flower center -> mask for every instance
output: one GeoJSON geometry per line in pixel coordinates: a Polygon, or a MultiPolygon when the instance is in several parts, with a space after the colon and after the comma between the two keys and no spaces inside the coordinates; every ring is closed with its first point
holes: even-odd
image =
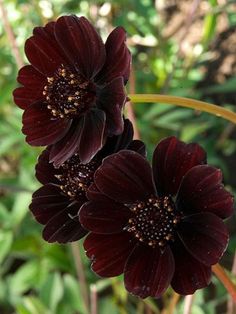
{"type": "Polygon", "coordinates": [[[54,117],[58,117],[62,118],[66,117],[72,117],[81,114],[87,110],[91,107],[95,100],[96,93],[94,84],[89,81],[84,79],[81,75],[73,73],[67,68],[62,65],[55,73],[53,77],[47,77],[48,84],[44,86],[43,94],[45,97],[47,103],[47,107],[51,112],[54,117]]]}
{"type": "Polygon", "coordinates": [[[151,197],[145,202],[138,202],[129,207],[131,211],[135,214],[134,217],[129,219],[129,223],[126,229],[129,232],[133,232],[135,236],[138,240],[147,244],[152,247],[156,247],[157,245],[161,247],[165,246],[168,242],[174,240],[175,232],[176,227],[180,220],[182,215],[183,214],[176,210],[173,200],[169,197],[165,196],[166,197],[151,197]]]}
{"type": "Polygon", "coordinates": [[[86,164],[81,164],[76,153],[68,160],[59,167],[62,171],[60,175],[55,175],[59,180],[61,184],[60,186],[61,190],[71,198],[74,199],[80,198],[84,196],[88,188],[93,181],[93,177],[94,173],[100,164],[98,160],[94,159],[90,162],[86,164]]]}

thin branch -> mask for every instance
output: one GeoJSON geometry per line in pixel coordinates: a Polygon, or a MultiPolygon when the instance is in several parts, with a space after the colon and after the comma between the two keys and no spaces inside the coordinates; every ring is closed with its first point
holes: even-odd
{"type": "Polygon", "coordinates": [[[0,11],[3,24],[4,28],[6,32],[7,37],[11,46],[13,55],[14,55],[15,60],[18,67],[19,68],[23,67],[24,63],[24,62],[21,56],[19,49],[17,45],[15,36],[13,30],[9,21],[8,18],[7,12],[4,6],[3,1],[4,0],[0,0],[0,11]]]}
{"type": "Polygon", "coordinates": [[[222,283],[228,292],[231,296],[235,304],[236,302],[236,287],[233,282],[232,282],[223,268],[218,264],[217,264],[212,267],[212,270],[216,276],[222,283]]]}
{"type": "Polygon", "coordinates": [[[184,309],[183,314],[191,314],[191,311],[193,303],[194,295],[187,295],[185,298],[184,305],[184,309]]]}
{"type": "Polygon", "coordinates": [[[171,104],[178,106],[190,108],[201,111],[205,112],[210,113],[219,117],[221,117],[236,124],[236,113],[222,107],[197,100],[188,98],[168,95],[152,94],[134,94],[129,96],[132,102],[137,103],[154,103],[152,102],[158,103],[156,102],[171,104]]]}
{"type": "Polygon", "coordinates": [[[78,244],[76,242],[72,242],[74,243],[71,243],[71,247],[74,261],[76,269],[77,275],[79,282],[85,305],[88,312],[89,314],[89,300],[88,287],[87,283],[84,269],[78,244]]]}

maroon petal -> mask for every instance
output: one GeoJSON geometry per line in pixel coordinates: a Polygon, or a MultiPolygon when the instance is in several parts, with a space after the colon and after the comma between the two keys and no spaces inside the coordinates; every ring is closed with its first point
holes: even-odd
{"type": "Polygon", "coordinates": [[[176,292],[182,295],[192,294],[198,289],[203,288],[210,284],[211,274],[211,268],[204,265],[191,256],[180,242],[177,239],[173,245],[173,249],[172,251],[174,255],[175,263],[175,270],[171,285],[176,292]]]}
{"type": "Polygon", "coordinates": [[[222,220],[215,215],[211,213],[200,213],[185,217],[181,222],[178,227],[178,234],[184,245],[189,252],[196,259],[207,266],[210,266],[215,264],[219,261],[226,249],[229,239],[229,235],[225,225],[222,220]]]}
{"type": "Polygon", "coordinates": [[[121,76],[123,77],[125,83],[128,81],[130,73],[131,59],[131,55],[126,45],[126,34],[125,30],[121,27],[117,27],[109,35],[105,44],[106,52],[107,56],[106,57],[106,61],[101,71],[98,75],[96,79],[100,84],[103,84],[109,82],[115,78],[121,76]]]}
{"type": "Polygon", "coordinates": [[[123,114],[122,110],[126,100],[126,96],[124,88],[123,78],[118,77],[104,87],[101,91],[98,100],[98,107],[104,111],[105,111],[107,118],[106,125],[106,129],[109,136],[114,135],[118,135],[122,132],[124,127],[123,122],[123,114]]]}
{"type": "Polygon", "coordinates": [[[89,186],[89,188],[86,193],[86,196],[89,200],[97,202],[97,201],[99,202],[104,200],[105,202],[109,200],[111,201],[111,199],[105,195],[100,191],[99,190],[94,182],[89,186]]]}
{"type": "Polygon", "coordinates": [[[29,89],[36,90],[42,88],[47,83],[46,80],[45,76],[43,75],[39,72],[32,66],[30,65],[26,65],[19,70],[17,80],[19,83],[23,85],[29,89]]]}
{"type": "Polygon", "coordinates": [[[127,149],[135,151],[144,157],[146,157],[147,153],[146,151],[146,147],[144,143],[142,141],[138,140],[133,140],[129,145],[127,149]]]}
{"type": "Polygon", "coordinates": [[[84,118],[84,124],[81,135],[80,144],[78,151],[79,157],[81,162],[84,163],[88,163],[101,148],[102,148],[104,140],[104,131],[105,127],[106,117],[105,113],[101,110],[96,109],[98,110],[92,110],[85,115],[84,118]]]}
{"type": "Polygon", "coordinates": [[[59,166],[67,160],[75,153],[78,151],[78,148],[80,144],[81,135],[84,125],[84,116],[80,117],[82,118],[74,119],[73,121],[69,131],[67,132],[66,136],[52,146],[50,152],[50,162],[53,162],[55,167],[59,166]]]}
{"type": "Polygon", "coordinates": [[[39,146],[49,145],[54,143],[60,140],[68,131],[70,127],[71,121],[64,119],[52,119],[52,116],[50,112],[46,107],[46,104],[38,102],[29,106],[25,111],[23,115],[23,126],[22,131],[26,136],[26,140],[30,145],[39,146]]]}
{"type": "Polygon", "coordinates": [[[95,183],[100,191],[109,197],[119,202],[128,204],[133,203],[139,200],[144,200],[150,195],[155,193],[155,189],[152,181],[152,177],[151,168],[147,160],[137,153],[136,152],[123,150],[104,159],[101,167],[99,167],[95,174],[95,183]]]}
{"type": "Polygon", "coordinates": [[[20,87],[15,89],[13,92],[14,101],[18,107],[19,106],[21,109],[25,109],[28,107],[33,103],[42,99],[42,90],[40,86],[39,85],[37,90],[35,90],[29,89],[25,87],[20,87]]]}
{"type": "Polygon", "coordinates": [[[78,217],[78,211],[80,207],[80,203],[71,204],[63,210],[56,215],[48,222],[43,231],[43,238],[47,241],[51,243],[53,242],[64,243],[76,241],[84,237],[88,232],[80,225],[78,217]]]}
{"type": "Polygon", "coordinates": [[[133,248],[135,244],[133,239],[128,232],[122,232],[122,233],[110,235],[105,235],[90,233],[87,237],[84,242],[84,247],[87,255],[92,261],[92,270],[102,277],[111,277],[119,275],[123,272],[125,263],[133,248]]]}
{"type": "Polygon", "coordinates": [[[233,206],[233,196],[228,192],[224,188],[222,182],[222,174],[220,170],[210,166],[204,165],[200,166],[197,166],[193,168],[187,173],[182,182],[177,197],[177,203],[179,208],[186,213],[207,212],[211,212],[218,216],[222,218],[226,218],[232,215],[234,209],[233,206]]]}
{"type": "Polygon", "coordinates": [[[51,184],[47,184],[38,189],[37,191],[33,193],[32,199],[32,203],[30,205],[30,209],[33,214],[38,222],[45,225],[49,220],[65,208],[70,204],[70,201],[68,197],[63,194],[58,186],[51,184]]]}
{"type": "Polygon", "coordinates": [[[158,298],[163,294],[168,287],[170,283],[173,276],[175,266],[173,256],[171,251],[168,246],[162,251],[158,248],[153,249],[146,246],[138,245],[134,250],[128,259],[126,266],[125,264],[124,278],[125,286],[127,290],[131,293],[139,296],[143,298],[150,296],[158,298]]]}
{"type": "Polygon", "coordinates": [[[61,170],[57,168],[54,167],[52,163],[49,162],[49,159],[50,149],[48,148],[41,153],[38,159],[38,162],[35,168],[36,170],[36,178],[43,184],[52,183],[59,184],[59,182],[55,175],[57,175],[61,174],[61,170]]]}
{"type": "Polygon", "coordinates": [[[175,137],[168,137],[160,142],[157,146],[154,152],[153,159],[153,169],[154,177],[157,189],[158,192],[163,195],[174,195],[177,193],[181,180],[188,170],[197,165],[205,163],[206,159],[206,154],[204,150],[197,144],[186,144],[180,141],[175,137]]]}
{"type": "Polygon", "coordinates": [[[124,228],[128,223],[129,219],[132,215],[131,211],[126,207],[122,205],[111,200],[97,202],[88,202],[80,209],[79,216],[80,221],[83,227],[88,230],[96,233],[103,234],[109,234],[122,232],[124,228]]]}
{"type": "Polygon", "coordinates": [[[55,41],[51,37],[49,33],[48,39],[46,36],[42,36],[41,33],[37,33],[37,34],[31,37],[26,41],[25,46],[25,52],[28,59],[33,66],[35,68],[41,73],[47,76],[52,76],[59,66],[65,63],[65,59],[61,55],[57,45],[55,45],[55,41]]]}
{"type": "Polygon", "coordinates": [[[55,27],[55,35],[58,43],[70,61],[77,69],[81,73],[87,78],[92,78],[99,72],[103,65],[105,61],[105,47],[100,36],[98,34],[95,29],[86,18],[83,17],[79,18],[75,16],[61,16],[57,21],[55,27]]]}

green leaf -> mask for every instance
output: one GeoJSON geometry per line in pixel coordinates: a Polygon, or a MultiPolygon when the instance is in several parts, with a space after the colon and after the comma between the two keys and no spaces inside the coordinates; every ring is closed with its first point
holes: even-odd
{"type": "Polygon", "coordinates": [[[52,312],[56,314],[56,309],[59,303],[63,296],[64,287],[63,286],[63,282],[61,277],[60,274],[55,272],[56,273],[49,274],[46,280],[42,286],[40,290],[40,298],[43,302],[52,312]]]}
{"type": "Polygon", "coordinates": [[[51,313],[42,303],[38,298],[31,296],[30,297],[26,296],[28,297],[23,297],[21,303],[17,304],[16,308],[17,310],[17,314],[51,314],[51,313]]]}
{"type": "Polygon", "coordinates": [[[68,274],[67,274],[63,276],[64,286],[64,296],[63,300],[67,303],[70,304],[73,310],[78,311],[82,314],[84,314],[88,313],[86,309],[79,285],[78,280],[68,274]]]}
{"type": "Polygon", "coordinates": [[[9,252],[11,248],[13,240],[13,235],[11,231],[0,230],[0,263],[2,262],[9,252]]]}

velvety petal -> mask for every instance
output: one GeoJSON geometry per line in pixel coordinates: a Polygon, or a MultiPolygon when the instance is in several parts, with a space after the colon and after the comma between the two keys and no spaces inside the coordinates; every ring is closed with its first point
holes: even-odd
{"type": "Polygon", "coordinates": [[[26,136],[26,140],[30,145],[39,146],[49,145],[54,143],[60,140],[68,131],[70,127],[71,121],[64,119],[53,119],[50,111],[47,109],[46,104],[40,102],[36,102],[28,107],[25,111],[23,115],[23,126],[22,131],[26,136]]]}
{"type": "Polygon", "coordinates": [[[99,72],[103,65],[105,61],[105,47],[100,36],[98,34],[95,29],[86,18],[82,17],[79,18],[75,16],[61,16],[57,21],[55,27],[55,33],[56,39],[61,48],[64,52],[70,61],[77,69],[81,73],[87,78],[92,78],[99,72]]]}
{"type": "Polygon", "coordinates": [[[181,242],[177,238],[172,247],[172,251],[174,255],[175,265],[175,270],[173,278],[171,284],[173,289],[178,293],[182,295],[187,295],[192,294],[198,289],[203,288],[210,284],[211,274],[211,268],[204,265],[198,261],[186,250],[181,242]]]}
{"type": "Polygon", "coordinates": [[[119,275],[123,272],[125,263],[133,248],[135,244],[134,238],[127,232],[122,232],[122,233],[110,235],[103,235],[99,234],[91,233],[87,236],[84,242],[84,248],[88,257],[92,260],[92,270],[102,277],[111,277],[119,275]]]}
{"type": "Polygon", "coordinates": [[[126,45],[126,34],[125,30],[121,27],[117,27],[109,35],[105,44],[106,52],[106,61],[101,71],[98,75],[96,79],[100,84],[103,84],[109,82],[115,78],[121,76],[123,77],[125,83],[128,81],[130,73],[131,59],[131,55],[126,45]]]}
{"type": "Polygon", "coordinates": [[[97,202],[98,201],[102,201],[104,200],[105,202],[109,200],[111,201],[111,199],[105,195],[100,191],[99,190],[94,182],[89,186],[89,188],[86,193],[86,196],[89,200],[97,202]]]}
{"type": "Polygon", "coordinates": [[[211,212],[222,218],[226,218],[232,215],[234,209],[233,206],[233,196],[229,192],[224,189],[222,182],[222,174],[220,170],[210,166],[203,165],[201,166],[197,166],[193,168],[187,173],[182,182],[177,197],[177,205],[180,209],[186,213],[207,212],[211,212]]]}
{"type": "Polygon", "coordinates": [[[47,80],[46,82],[46,77],[36,70],[33,66],[29,65],[26,65],[19,70],[17,80],[19,83],[23,85],[29,89],[35,90],[42,89],[45,84],[46,86],[47,80]]]}
{"type": "Polygon", "coordinates": [[[61,170],[57,168],[54,167],[52,163],[49,162],[49,160],[50,148],[47,148],[42,152],[38,158],[38,163],[37,163],[35,168],[36,170],[36,178],[43,184],[51,183],[60,184],[60,183],[56,177],[56,175],[57,175],[61,174],[61,170]]]}
{"type": "Polygon", "coordinates": [[[189,169],[197,165],[205,163],[206,159],[206,154],[204,150],[197,144],[186,144],[180,141],[175,137],[168,137],[160,142],[157,146],[154,152],[153,159],[153,169],[154,177],[157,189],[160,195],[175,195],[177,192],[182,179],[189,169]]]}
{"type": "Polygon", "coordinates": [[[41,73],[47,76],[52,76],[59,66],[65,63],[65,60],[60,53],[58,47],[49,35],[49,37],[43,36],[39,33],[31,37],[26,41],[25,46],[25,52],[27,57],[29,61],[33,66],[36,69],[41,73]]]}
{"type": "Polygon", "coordinates": [[[146,151],[146,147],[144,143],[142,141],[138,140],[134,140],[128,145],[127,149],[132,150],[138,153],[144,157],[146,157],[147,153],[146,151]]]}
{"type": "Polygon", "coordinates": [[[24,87],[20,87],[16,88],[13,92],[14,101],[18,107],[22,108],[20,109],[25,109],[31,105],[33,103],[42,99],[42,89],[40,89],[41,87],[39,86],[37,90],[27,89],[29,88],[24,87]]]}
{"type": "Polygon", "coordinates": [[[73,154],[77,152],[80,144],[81,135],[84,125],[84,116],[81,117],[77,119],[74,119],[70,128],[70,129],[64,138],[63,138],[52,146],[50,152],[50,162],[53,162],[56,167],[60,166],[63,163],[70,158],[73,154]]]}
{"type": "Polygon", "coordinates": [[[80,207],[80,203],[75,202],[71,204],[51,218],[49,222],[46,225],[43,231],[43,238],[47,241],[52,243],[53,242],[64,243],[76,241],[84,237],[88,232],[83,228],[79,222],[78,215],[78,211],[80,207]]]}
{"type": "Polygon", "coordinates": [[[200,262],[208,266],[214,265],[219,261],[226,249],[229,239],[229,235],[226,227],[222,220],[214,214],[205,212],[207,213],[200,213],[183,218],[181,222],[178,226],[178,234],[184,245],[191,255],[200,262]]]}
{"type": "Polygon", "coordinates": [[[37,191],[33,193],[32,199],[32,203],[30,205],[30,209],[33,214],[38,222],[42,224],[47,224],[48,221],[57,214],[64,209],[69,205],[71,201],[70,200],[67,196],[63,194],[58,186],[51,184],[47,184],[38,189],[37,191]]]}
{"type": "Polygon", "coordinates": [[[79,216],[80,222],[84,228],[95,233],[104,234],[109,234],[122,232],[124,228],[128,223],[129,217],[133,216],[131,211],[125,206],[115,202],[111,200],[104,201],[88,202],[80,209],[79,216]]]}
{"type": "Polygon", "coordinates": [[[124,119],[124,129],[122,133],[118,135],[114,135],[110,137],[107,137],[105,145],[103,147],[98,154],[98,156],[102,158],[102,159],[107,156],[119,151],[123,149],[126,149],[131,142],[133,138],[133,129],[132,124],[128,119],[124,119]]]}
{"type": "Polygon", "coordinates": [[[106,117],[105,113],[101,110],[96,109],[98,110],[92,110],[85,114],[84,119],[84,124],[81,135],[80,144],[79,149],[78,147],[78,152],[80,160],[83,163],[88,163],[101,148],[102,148],[104,140],[104,131],[105,127],[106,117]]]}
{"type": "Polygon", "coordinates": [[[175,267],[173,256],[171,250],[167,245],[162,252],[159,247],[154,249],[147,246],[142,245],[138,245],[134,250],[128,259],[126,266],[125,264],[124,278],[125,286],[127,290],[131,293],[139,296],[143,298],[150,296],[158,298],[163,294],[168,287],[172,279],[175,267]]]}
{"type": "Polygon", "coordinates": [[[155,189],[153,184],[152,177],[151,168],[147,160],[137,153],[132,151],[123,150],[104,159],[102,165],[98,169],[95,174],[94,180],[99,190],[107,196],[119,202],[128,204],[133,203],[139,200],[146,200],[146,198],[152,194],[155,194],[155,189]]]}
{"type": "Polygon", "coordinates": [[[108,136],[114,135],[118,135],[123,132],[124,125],[123,122],[123,114],[122,110],[126,100],[126,96],[124,88],[123,78],[118,77],[105,86],[100,92],[97,105],[106,113],[106,128],[108,136]]]}

